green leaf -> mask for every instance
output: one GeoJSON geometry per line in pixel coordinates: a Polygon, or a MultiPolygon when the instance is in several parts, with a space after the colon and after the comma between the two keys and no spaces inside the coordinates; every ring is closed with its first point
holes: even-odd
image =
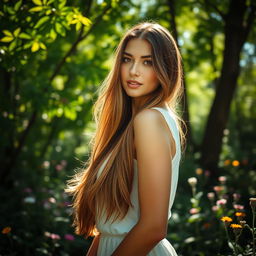
{"type": "Polygon", "coordinates": [[[63,36],[65,36],[65,30],[63,26],[62,27],[61,23],[57,23],[59,22],[55,23],[55,29],[57,33],[63,36]]]}
{"type": "Polygon", "coordinates": [[[26,49],[31,48],[32,44],[32,41],[30,41],[24,45],[23,48],[24,49],[26,49]]]}
{"type": "Polygon", "coordinates": [[[13,41],[12,42],[9,46],[9,51],[12,51],[16,48],[17,44],[17,39],[13,41]]]}
{"type": "Polygon", "coordinates": [[[197,214],[191,215],[188,220],[189,223],[193,223],[201,220],[201,214],[199,213],[197,214]]]}
{"type": "Polygon", "coordinates": [[[18,1],[14,6],[14,10],[17,11],[18,11],[22,3],[22,0],[18,1]]]}
{"type": "Polygon", "coordinates": [[[11,32],[7,30],[3,30],[3,32],[6,36],[10,37],[14,37],[13,36],[11,32]]]}
{"type": "Polygon", "coordinates": [[[49,0],[47,3],[47,5],[49,5],[55,1],[53,0],[49,0]]]}
{"type": "Polygon", "coordinates": [[[92,24],[92,22],[87,18],[83,16],[82,15],[81,19],[80,19],[83,25],[88,26],[92,24]]]}
{"type": "Polygon", "coordinates": [[[54,29],[51,29],[50,32],[50,34],[49,34],[52,40],[55,40],[57,36],[57,34],[54,29]]]}
{"type": "Polygon", "coordinates": [[[20,32],[21,28],[17,28],[13,33],[15,37],[19,37],[18,36],[20,32]]]}
{"type": "Polygon", "coordinates": [[[39,7],[34,7],[30,9],[29,8],[29,12],[39,12],[45,8],[42,6],[37,6],[39,7]]]}
{"type": "Polygon", "coordinates": [[[49,16],[45,16],[43,17],[36,23],[35,28],[38,28],[50,19],[50,17],[49,16]]]}
{"type": "Polygon", "coordinates": [[[39,5],[39,6],[43,5],[42,1],[40,0],[32,0],[35,5],[39,5]]]}
{"type": "Polygon", "coordinates": [[[77,118],[77,115],[75,111],[73,109],[73,111],[67,107],[65,107],[64,110],[64,114],[67,119],[74,120],[77,118]]]}
{"type": "Polygon", "coordinates": [[[59,9],[62,9],[66,4],[66,0],[60,0],[59,6],[58,4],[59,9]]]}
{"type": "Polygon", "coordinates": [[[31,39],[31,36],[23,32],[21,33],[20,33],[18,37],[22,39],[31,39]]]}
{"type": "Polygon", "coordinates": [[[51,14],[53,12],[51,11],[53,10],[49,9],[44,13],[47,15],[51,14]]]}
{"type": "Polygon", "coordinates": [[[36,41],[34,41],[31,48],[31,51],[34,52],[38,51],[40,47],[39,43],[36,41]]]}
{"type": "Polygon", "coordinates": [[[202,191],[198,192],[195,196],[195,198],[199,200],[203,195],[203,192],[202,191]]]}
{"type": "Polygon", "coordinates": [[[234,252],[235,249],[233,245],[230,241],[228,241],[228,245],[234,252]]]}
{"type": "Polygon", "coordinates": [[[76,22],[76,31],[80,30],[82,25],[79,21],[77,24],[76,22]]]}
{"type": "Polygon", "coordinates": [[[40,42],[39,44],[41,49],[47,50],[45,49],[47,49],[44,43],[40,42]]]}
{"type": "Polygon", "coordinates": [[[8,6],[9,7],[6,7],[7,12],[12,15],[15,15],[16,14],[14,9],[13,8],[8,6]]]}
{"type": "Polygon", "coordinates": [[[3,42],[10,42],[15,38],[11,37],[3,37],[0,41],[3,42]]]}

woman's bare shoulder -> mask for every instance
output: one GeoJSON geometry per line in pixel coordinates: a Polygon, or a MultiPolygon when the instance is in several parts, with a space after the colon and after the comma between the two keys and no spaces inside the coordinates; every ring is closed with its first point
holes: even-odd
{"type": "Polygon", "coordinates": [[[153,125],[156,124],[158,125],[162,123],[162,119],[161,114],[160,112],[154,109],[143,109],[143,110],[136,114],[136,115],[134,118],[134,126],[138,127],[139,126],[145,126],[149,124],[153,125]]]}

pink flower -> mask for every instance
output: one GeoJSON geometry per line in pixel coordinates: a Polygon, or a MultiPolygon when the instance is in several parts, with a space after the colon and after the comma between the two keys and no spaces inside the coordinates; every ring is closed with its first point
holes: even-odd
{"type": "Polygon", "coordinates": [[[216,205],[221,206],[221,205],[225,205],[227,202],[227,200],[223,198],[221,199],[216,201],[216,205]]]}
{"type": "Polygon", "coordinates": [[[50,234],[51,239],[55,240],[59,240],[60,238],[61,237],[57,234],[52,233],[51,236],[50,234]]]}
{"type": "Polygon", "coordinates": [[[213,207],[212,205],[212,211],[216,212],[219,208],[219,206],[218,205],[214,205],[213,207]]]}
{"type": "Polygon", "coordinates": [[[226,176],[221,176],[217,179],[219,180],[221,184],[225,184],[227,179],[226,176]]]}
{"type": "Polygon", "coordinates": [[[213,200],[215,197],[215,196],[214,192],[211,192],[207,193],[207,196],[209,200],[213,200]]]}
{"type": "Polygon", "coordinates": [[[244,208],[244,206],[243,205],[235,204],[233,205],[234,209],[239,210],[243,210],[244,208]]]}
{"type": "Polygon", "coordinates": [[[44,231],[44,234],[45,236],[50,238],[54,240],[59,240],[60,238],[61,237],[57,234],[51,233],[46,231],[45,233],[44,231]]]}
{"type": "Polygon", "coordinates": [[[55,204],[56,203],[56,199],[54,197],[50,197],[49,199],[48,197],[48,202],[53,203],[51,204],[55,204]]]}
{"type": "Polygon", "coordinates": [[[62,171],[63,170],[63,166],[60,164],[59,164],[55,166],[56,170],[58,171],[62,171]]]}
{"type": "Polygon", "coordinates": [[[214,191],[219,192],[224,190],[224,187],[222,186],[215,186],[213,187],[214,191]]]}
{"type": "Polygon", "coordinates": [[[50,162],[48,161],[44,161],[43,163],[43,167],[46,169],[48,169],[50,165],[50,162]]]}
{"type": "Polygon", "coordinates": [[[73,235],[71,234],[65,234],[64,238],[67,240],[72,241],[75,239],[73,235]]]}
{"type": "Polygon", "coordinates": [[[189,214],[196,214],[200,211],[196,208],[191,208],[189,212],[191,213],[189,214]]]}

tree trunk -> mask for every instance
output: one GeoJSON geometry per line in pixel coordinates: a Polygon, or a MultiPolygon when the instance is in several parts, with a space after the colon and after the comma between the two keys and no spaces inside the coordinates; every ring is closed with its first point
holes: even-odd
{"type": "Polygon", "coordinates": [[[255,10],[251,11],[249,16],[247,16],[248,12],[246,4],[246,0],[231,0],[228,13],[225,19],[225,39],[223,61],[220,78],[217,84],[216,93],[210,112],[207,122],[201,149],[201,164],[203,168],[210,170],[213,176],[217,176],[217,170],[222,143],[223,133],[227,123],[229,115],[231,103],[237,84],[240,68],[239,64],[241,51],[244,43],[249,33],[253,18],[255,17],[255,10]]]}
{"type": "MultiPolygon", "coordinates": [[[[182,96],[181,102],[182,106],[183,119],[186,125],[186,129],[184,126],[183,128],[186,132],[186,139],[188,144],[192,146],[193,146],[193,142],[191,130],[190,121],[189,110],[188,103],[187,88],[184,73],[184,69],[183,71],[183,86],[184,92],[182,96]]],[[[171,17],[170,22],[172,30],[172,34],[179,48],[177,27],[175,16],[176,18],[175,9],[175,0],[168,0],[168,4],[171,17]]]]}

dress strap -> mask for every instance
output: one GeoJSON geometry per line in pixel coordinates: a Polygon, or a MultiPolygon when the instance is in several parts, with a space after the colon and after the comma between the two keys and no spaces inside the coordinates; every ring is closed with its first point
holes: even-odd
{"type": "Polygon", "coordinates": [[[166,108],[157,107],[153,107],[150,109],[155,109],[159,111],[163,116],[172,134],[175,141],[176,147],[176,154],[177,156],[177,152],[180,151],[180,139],[178,127],[177,123],[174,116],[170,110],[166,108]]]}

